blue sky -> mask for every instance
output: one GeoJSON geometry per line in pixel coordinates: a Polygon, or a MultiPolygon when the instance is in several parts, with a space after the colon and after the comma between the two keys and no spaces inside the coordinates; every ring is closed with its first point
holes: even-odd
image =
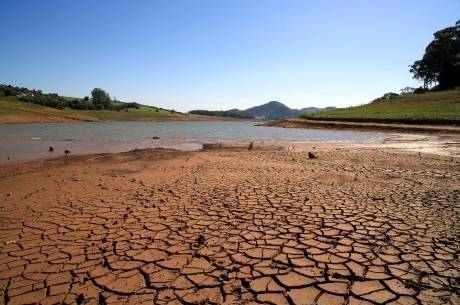
{"type": "Polygon", "coordinates": [[[460,17],[460,0],[339,0],[335,1],[279,0],[161,0],[154,1],[52,0],[0,0],[2,39],[0,50],[0,82],[44,90],[70,96],[85,96],[95,87],[103,88],[120,100],[140,102],[178,110],[246,108],[273,100],[278,100],[293,108],[313,106],[346,106],[364,103],[389,91],[399,92],[402,87],[421,85],[418,81],[412,80],[408,65],[423,55],[425,46],[432,40],[435,31],[454,24],[460,17]]]}

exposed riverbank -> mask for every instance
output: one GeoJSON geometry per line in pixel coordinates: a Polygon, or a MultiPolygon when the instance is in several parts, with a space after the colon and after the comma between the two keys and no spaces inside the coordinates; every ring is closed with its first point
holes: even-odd
{"type": "Polygon", "coordinates": [[[236,143],[242,143],[247,144],[251,141],[258,143],[276,143],[281,142],[292,143],[312,141],[334,141],[357,142],[381,141],[386,137],[374,132],[362,132],[312,129],[294,129],[274,128],[254,126],[257,122],[225,121],[207,121],[195,122],[182,121],[168,122],[83,122],[70,124],[66,123],[8,124],[0,126],[0,163],[9,162],[19,162],[63,156],[66,149],[73,154],[112,153],[128,151],[135,149],[160,147],[184,150],[199,150],[202,143],[214,143],[219,142],[223,144],[236,143]],[[54,147],[53,151],[49,152],[49,147],[54,147]]]}
{"type": "MultiPolygon", "coordinates": [[[[252,151],[245,146],[189,152],[160,149],[138,150],[124,153],[77,156],[18,164],[0,165],[1,232],[0,237],[2,300],[9,304],[100,303],[203,304],[234,304],[275,302],[279,304],[356,304],[360,303],[385,304],[457,304],[459,296],[458,182],[460,175],[459,158],[409,150],[384,144],[310,143],[290,147],[281,145],[265,146],[256,145],[252,151]],[[316,159],[309,158],[307,151],[314,152],[316,159]]],[[[414,148],[421,143],[406,138],[405,146],[414,148]]]]}
{"type": "Polygon", "coordinates": [[[460,134],[460,126],[450,125],[429,125],[407,124],[386,123],[368,122],[362,122],[323,120],[316,119],[314,120],[298,118],[291,118],[293,119],[288,119],[270,122],[263,125],[267,126],[289,128],[309,128],[332,129],[343,129],[354,130],[371,131],[394,132],[422,133],[435,134],[460,134]]]}

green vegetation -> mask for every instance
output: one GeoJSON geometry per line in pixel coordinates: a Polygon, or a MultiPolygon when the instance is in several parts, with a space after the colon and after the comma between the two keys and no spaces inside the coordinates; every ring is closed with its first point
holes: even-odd
{"type": "Polygon", "coordinates": [[[391,92],[387,93],[368,104],[312,114],[303,114],[302,118],[317,120],[362,121],[372,121],[398,123],[460,124],[460,73],[460,20],[455,25],[434,33],[434,39],[426,48],[423,58],[412,65],[410,71],[414,74],[414,78],[424,81],[424,86],[419,88],[407,87],[401,90],[401,95],[391,92]],[[455,89],[447,91],[447,89],[455,89]]]}
{"type": "Polygon", "coordinates": [[[302,118],[315,119],[334,119],[341,120],[368,121],[419,122],[433,123],[460,120],[460,90],[431,92],[420,94],[406,94],[400,95],[396,94],[387,94],[380,98],[368,104],[329,111],[321,112],[309,115],[303,115],[302,118]]]}
{"type": "Polygon", "coordinates": [[[67,112],[67,109],[63,110],[53,108],[27,102],[21,101],[14,97],[0,97],[0,123],[8,123],[47,122],[70,121],[98,121],[98,119],[94,117],[84,115],[75,110],[69,110],[73,112],[67,112]]]}
{"type": "Polygon", "coordinates": [[[222,111],[199,110],[195,110],[189,111],[189,114],[199,115],[208,116],[212,116],[227,117],[245,119],[250,119],[254,118],[254,117],[246,113],[245,111],[236,109],[230,109],[232,110],[222,111]]]}
{"type": "Polygon", "coordinates": [[[80,98],[59,96],[57,93],[44,93],[40,90],[37,90],[0,84],[0,97],[13,97],[21,101],[44,106],[59,109],[65,109],[67,108],[79,110],[111,110],[120,111],[132,108],[137,109],[141,107],[141,105],[137,103],[127,103],[111,99],[109,94],[100,88],[94,88],[91,92],[92,99],[88,97],[80,98]]]}
{"type": "Polygon", "coordinates": [[[0,109],[0,118],[1,116],[14,115],[15,113],[15,111],[7,109],[0,109]]]}
{"type": "Polygon", "coordinates": [[[106,109],[112,109],[113,107],[112,101],[109,94],[103,90],[99,88],[95,88],[91,91],[92,101],[92,102],[94,106],[97,110],[106,109]]]}
{"type": "MultiPolygon", "coordinates": [[[[128,120],[131,118],[141,117],[156,116],[168,116],[173,115],[176,111],[159,108],[140,105],[139,107],[135,108],[127,108],[123,110],[119,111],[107,110],[81,110],[76,112],[91,116],[96,118],[100,120],[128,120]]],[[[77,111],[69,109],[67,113],[73,113],[77,111]]]]}
{"type": "Polygon", "coordinates": [[[109,94],[102,90],[97,88],[92,91],[91,97],[77,98],[60,96],[57,94],[45,94],[38,90],[33,90],[5,85],[0,85],[0,123],[31,122],[86,121],[117,120],[154,120],[159,117],[164,118],[168,117],[178,119],[186,116],[182,113],[157,107],[143,105],[136,103],[126,103],[110,99],[109,94]]]}
{"type": "Polygon", "coordinates": [[[438,89],[444,90],[447,89],[452,89],[460,85],[460,20],[454,26],[448,27],[439,31],[434,34],[434,39],[426,48],[425,53],[422,59],[414,62],[410,70],[414,74],[414,78],[422,80],[425,88],[434,83],[438,89]]]}

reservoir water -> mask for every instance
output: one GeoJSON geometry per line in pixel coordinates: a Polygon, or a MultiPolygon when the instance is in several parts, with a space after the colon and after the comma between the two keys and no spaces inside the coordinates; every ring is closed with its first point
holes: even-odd
{"type": "Polygon", "coordinates": [[[231,122],[207,121],[205,122],[96,122],[62,123],[10,124],[0,125],[0,163],[7,163],[59,157],[64,154],[64,150],[69,150],[74,154],[83,154],[109,152],[121,152],[135,149],[160,147],[187,150],[197,150],[202,148],[202,143],[247,143],[252,140],[258,143],[280,142],[287,143],[297,142],[324,141],[359,142],[383,140],[383,136],[377,133],[319,129],[286,128],[255,126],[256,122],[231,122]],[[48,146],[54,147],[55,153],[48,153],[48,146]],[[152,139],[156,136],[160,139],[152,139]]]}

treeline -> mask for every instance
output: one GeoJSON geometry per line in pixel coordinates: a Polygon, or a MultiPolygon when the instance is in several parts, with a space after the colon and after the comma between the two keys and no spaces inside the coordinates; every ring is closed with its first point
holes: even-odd
{"type": "Polygon", "coordinates": [[[0,84],[0,97],[4,96],[7,97],[14,97],[21,101],[32,103],[48,107],[60,109],[69,108],[79,110],[110,110],[121,111],[130,108],[140,108],[139,104],[134,102],[130,103],[126,103],[111,99],[109,94],[100,88],[94,88],[91,92],[91,98],[87,96],[83,98],[69,98],[61,96],[55,93],[44,93],[40,90],[29,89],[24,87],[17,87],[9,85],[0,84]]]}
{"type": "Polygon", "coordinates": [[[231,109],[233,110],[221,111],[200,110],[195,110],[189,111],[189,114],[199,115],[210,116],[214,116],[227,117],[243,119],[253,119],[254,117],[248,114],[244,111],[236,109],[231,109]]]}

